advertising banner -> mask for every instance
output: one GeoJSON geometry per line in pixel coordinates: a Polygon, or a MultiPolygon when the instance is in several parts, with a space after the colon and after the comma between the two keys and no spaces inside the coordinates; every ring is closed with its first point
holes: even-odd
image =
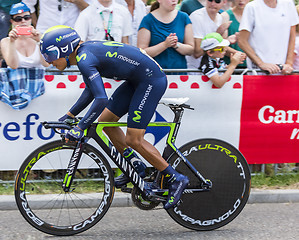
{"type": "Polygon", "coordinates": [[[298,144],[299,134],[299,87],[298,76],[244,76],[243,89],[243,97],[241,114],[240,144],[239,148],[249,163],[287,163],[298,162],[299,150],[298,144]]]}
{"type": "MultiPolygon", "coordinates": [[[[217,138],[228,142],[240,149],[249,163],[266,163],[297,162],[298,149],[296,145],[299,138],[299,110],[297,106],[299,95],[299,84],[297,76],[247,76],[235,75],[220,89],[216,88],[205,76],[195,75],[184,76],[174,75],[168,75],[168,86],[164,98],[189,98],[188,103],[196,110],[185,110],[180,130],[175,145],[180,146],[190,141],[200,138],[217,138]]],[[[26,157],[36,148],[54,139],[59,139],[59,136],[49,129],[44,129],[40,123],[44,121],[55,121],[66,113],[79,97],[85,87],[81,75],[46,75],[44,79],[45,85],[45,94],[31,101],[27,107],[21,110],[15,110],[5,103],[0,102],[0,170],[17,170],[26,157]]],[[[146,139],[157,147],[161,153],[163,150],[168,132],[164,129],[148,128],[145,135],[146,139]]],[[[173,113],[169,108],[163,105],[159,105],[151,121],[173,121],[173,113]]],[[[103,78],[108,98],[122,82],[103,78]]],[[[79,115],[83,116],[88,108],[79,115]]],[[[125,115],[120,121],[126,121],[125,115]]]]}

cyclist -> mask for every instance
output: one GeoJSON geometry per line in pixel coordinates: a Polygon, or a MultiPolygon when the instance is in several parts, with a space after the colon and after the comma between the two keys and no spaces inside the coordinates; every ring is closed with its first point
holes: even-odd
{"type": "MultiPolygon", "coordinates": [[[[88,111],[76,126],[66,134],[66,141],[79,141],[84,135],[84,130],[95,121],[97,117],[101,114],[99,121],[110,122],[118,121],[124,115],[128,113],[127,123],[128,125],[126,136],[120,128],[105,128],[105,131],[117,149],[124,155],[125,150],[130,146],[138,152],[164,175],[168,182],[169,188],[169,192],[167,200],[163,207],[167,209],[175,206],[189,182],[187,177],[177,172],[163,159],[161,155],[155,147],[144,139],[145,130],[154,113],[158,103],[165,91],[167,86],[167,81],[166,76],[158,64],[142,50],[122,43],[111,41],[90,41],[83,43],[75,30],[67,26],[61,25],[49,28],[43,35],[40,42],[40,50],[46,61],[62,71],[71,65],[77,65],[83,77],[86,87],[77,101],[72,107],[67,114],[60,118],[61,121],[67,121],[75,117],[93,101],[88,111]],[[102,77],[125,80],[115,91],[109,100],[108,99],[103,84],[102,77]]],[[[131,149],[126,155],[129,159],[133,157],[133,165],[137,165],[136,169],[140,175],[144,172],[144,164],[137,160],[136,154],[131,149]]],[[[147,194],[151,194],[151,184],[146,184],[147,194]]],[[[122,179],[122,184],[130,181],[125,175],[122,179]]]]}

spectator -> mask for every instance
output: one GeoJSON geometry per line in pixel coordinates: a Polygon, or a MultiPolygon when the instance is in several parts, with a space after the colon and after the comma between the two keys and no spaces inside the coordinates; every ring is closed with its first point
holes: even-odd
{"type": "MultiPolygon", "coordinates": [[[[238,35],[239,29],[239,27],[244,9],[249,0],[234,0],[234,6],[230,9],[226,11],[221,14],[224,22],[228,22],[231,21],[231,23],[228,29],[228,37],[234,37],[236,40],[238,35]]],[[[243,51],[239,46],[237,42],[235,43],[230,45],[230,47],[238,51],[243,51]]],[[[225,63],[228,64],[230,63],[230,57],[226,56],[224,58],[225,63]]],[[[244,61],[244,63],[238,65],[238,68],[246,68],[246,61],[244,61]]]]}
{"type": "MultiPolygon", "coordinates": [[[[299,70],[299,24],[297,24],[296,27],[296,36],[295,43],[294,58],[294,62],[293,66],[294,70],[299,70]]],[[[296,6],[297,13],[299,16],[299,5],[296,6]]],[[[298,165],[299,167],[299,164],[298,165]]]]}
{"type": "Polygon", "coordinates": [[[40,33],[44,33],[48,28],[57,25],[67,25],[71,27],[74,27],[75,22],[80,12],[88,6],[93,0],[52,0],[48,1],[44,0],[40,1],[36,0],[22,0],[30,9],[33,20],[33,24],[40,33]],[[35,5],[38,3],[39,5],[39,14],[36,13],[35,5]]]}
{"type": "Polygon", "coordinates": [[[189,15],[196,10],[197,10],[204,7],[205,5],[206,0],[183,0],[183,2],[182,2],[180,7],[180,11],[187,13],[189,15]]]}
{"type": "Polygon", "coordinates": [[[1,40],[1,45],[2,53],[7,65],[11,68],[15,69],[18,68],[26,68],[48,66],[44,59],[40,53],[38,43],[40,39],[40,35],[38,31],[31,25],[31,19],[30,10],[27,5],[22,2],[12,5],[10,12],[11,17],[12,29],[9,33],[9,37],[5,38],[1,40]],[[31,27],[31,35],[20,35],[20,33],[16,27],[31,27]]]}
{"type": "Polygon", "coordinates": [[[220,33],[225,39],[227,35],[227,29],[229,26],[230,22],[223,23],[223,17],[219,14],[219,10],[223,7],[227,0],[207,0],[206,3],[206,7],[197,10],[193,12],[190,16],[193,28],[195,41],[194,53],[193,56],[186,56],[187,62],[187,67],[193,69],[197,69],[200,64],[202,55],[203,56],[204,52],[201,48],[201,42],[205,35],[212,32],[216,32],[220,33]]]}
{"type": "Polygon", "coordinates": [[[194,42],[191,22],[187,14],[175,9],[178,0],[171,1],[165,0],[161,0],[152,5],[150,13],[144,17],[139,28],[138,35],[138,41],[137,46],[143,49],[160,64],[163,69],[184,69],[187,67],[185,55],[192,55],[194,48],[194,42]]]}
{"type": "Polygon", "coordinates": [[[293,59],[296,33],[295,29],[298,22],[298,15],[293,1],[291,0],[278,1],[274,0],[255,0],[247,4],[244,10],[239,29],[240,30],[239,39],[239,45],[248,56],[247,61],[247,66],[251,69],[258,68],[267,71],[271,74],[276,74],[280,72],[283,74],[290,74],[293,70],[293,59]],[[282,71],[277,64],[282,64],[282,71]]]}
{"type": "Polygon", "coordinates": [[[3,56],[9,68],[5,70],[1,76],[1,96],[0,100],[14,109],[19,110],[25,108],[30,103],[32,99],[36,98],[45,92],[44,82],[43,78],[44,74],[44,70],[43,66],[50,66],[45,61],[40,52],[38,43],[40,40],[40,34],[31,24],[32,18],[31,20],[30,9],[22,2],[12,5],[10,12],[11,17],[12,29],[9,33],[9,37],[1,39],[1,47],[3,56]]]}
{"type": "Polygon", "coordinates": [[[130,13],[131,13],[132,21],[133,33],[130,37],[129,35],[129,44],[135,46],[137,46],[137,35],[139,26],[143,18],[146,14],[146,8],[144,2],[141,0],[116,0],[116,2],[127,7],[130,13]]]}
{"type": "Polygon", "coordinates": [[[208,33],[203,39],[201,43],[201,47],[205,53],[202,58],[199,68],[212,82],[216,87],[220,88],[227,82],[237,66],[239,64],[245,60],[245,56],[240,52],[236,52],[235,54],[231,54],[231,63],[226,67],[222,58],[223,58],[226,52],[227,46],[229,46],[230,42],[222,37],[219,33],[208,33]],[[218,70],[220,68],[224,69],[224,65],[227,70],[221,75],[219,75],[218,70]]]}
{"type": "Polygon", "coordinates": [[[225,4],[223,6],[219,11],[219,13],[222,13],[232,8],[233,6],[233,1],[235,0],[227,0],[225,4]]]}
{"type": "Polygon", "coordinates": [[[75,24],[75,28],[78,33],[83,41],[98,40],[105,40],[116,41],[128,44],[129,42],[129,36],[133,34],[132,21],[129,21],[133,18],[127,8],[111,0],[98,0],[81,12],[75,24]]]}

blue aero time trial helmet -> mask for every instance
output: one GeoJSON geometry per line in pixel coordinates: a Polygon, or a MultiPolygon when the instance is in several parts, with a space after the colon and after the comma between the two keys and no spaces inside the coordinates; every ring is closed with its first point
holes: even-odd
{"type": "Polygon", "coordinates": [[[60,58],[64,58],[69,56],[75,49],[78,45],[81,39],[77,32],[72,28],[68,26],[62,25],[58,25],[52,27],[45,31],[45,32],[42,36],[40,42],[40,50],[45,60],[50,63],[51,62],[60,58]]]}

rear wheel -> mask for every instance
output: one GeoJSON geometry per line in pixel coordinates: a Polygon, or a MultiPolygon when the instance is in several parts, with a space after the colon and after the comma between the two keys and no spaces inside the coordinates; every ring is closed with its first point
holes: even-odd
{"type": "Polygon", "coordinates": [[[179,172],[189,177],[190,182],[182,197],[178,205],[166,211],[174,220],[185,227],[195,230],[213,230],[227,224],[235,218],[243,209],[249,197],[251,177],[248,165],[242,154],[232,145],[223,141],[215,139],[199,139],[184,145],[179,149],[183,154],[200,173],[205,179],[209,179],[212,183],[212,188],[208,191],[193,191],[190,189],[202,189],[201,183],[197,178],[177,155],[173,154],[169,159],[169,163],[179,172]]]}
{"type": "Polygon", "coordinates": [[[20,168],[15,181],[15,196],[17,205],[22,215],[31,225],[39,230],[49,234],[63,236],[76,234],[85,231],[97,223],[105,214],[110,206],[113,198],[114,188],[114,183],[113,172],[108,162],[99,151],[90,145],[86,144],[77,169],[71,188],[69,192],[64,192],[62,188],[62,183],[75,146],[71,145],[66,145],[61,141],[54,141],[40,147],[27,157],[20,168]]]}

